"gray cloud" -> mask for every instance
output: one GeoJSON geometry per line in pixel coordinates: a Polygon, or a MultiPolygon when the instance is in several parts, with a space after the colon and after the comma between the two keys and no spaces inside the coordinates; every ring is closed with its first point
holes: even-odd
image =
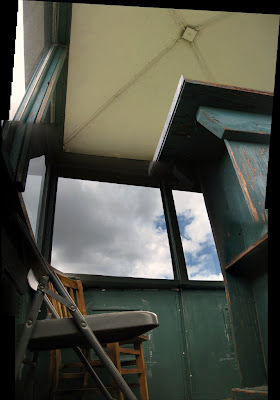
{"type": "Polygon", "coordinates": [[[158,189],[93,182],[60,179],[59,183],[55,221],[53,254],[52,263],[56,268],[73,272],[102,274],[107,275],[131,276],[164,277],[173,275],[166,231],[157,232],[154,226],[154,221],[156,217],[163,214],[160,194],[158,189]]]}

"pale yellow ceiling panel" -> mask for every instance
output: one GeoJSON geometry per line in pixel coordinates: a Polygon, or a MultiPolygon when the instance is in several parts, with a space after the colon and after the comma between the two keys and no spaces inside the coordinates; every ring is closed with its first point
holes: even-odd
{"type": "Polygon", "coordinates": [[[201,54],[212,76],[214,82],[265,91],[273,91],[274,87],[279,23],[279,16],[275,15],[231,13],[227,17],[218,19],[214,22],[201,28],[195,38],[195,46],[199,54],[201,54]]]}
{"type": "Polygon", "coordinates": [[[190,10],[173,10],[138,7],[74,4],[73,9],[66,105],[65,132],[65,151],[109,156],[151,160],[153,156],[181,74],[186,78],[238,86],[260,90],[273,91],[274,83],[279,17],[274,15],[245,14],[190,10]]]}
{"type": "Polygon", "coordinates": [[[205,80],[205,76],[198,63],[191,47],[186,41],[180,40],[167,50],[161,59],[150,68],[121,95],[115,99],[112,103],[92,120],[67,146],[67,151],[73,151],[90,154],[94,149],[94,154],[99,155],[150,160],[152,158],[168,112],[179,80],[182,74],[190,79],[205,80]]]}
{"type": "Polygon", "coordinates": [[[171,17],[167,9],[158,9],[137,7],[73,4],[73,14],[72,19],[67,92],[65,129],[66,136],[74,131],[96,111],[101,107],[136,75],[171,43],[178,37],[180,30],[171,17]]]}

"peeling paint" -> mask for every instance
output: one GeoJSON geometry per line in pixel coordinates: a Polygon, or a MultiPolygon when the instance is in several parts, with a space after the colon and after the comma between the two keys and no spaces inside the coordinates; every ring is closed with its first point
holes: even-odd
{"type": "Polygon", "coordinates": [[[246,181],[237,163],[232,150],[230,146],[228,146],[228,150],[230,151],[230,154],[235,166],[237,173],[239,177],[240,182],[243,189],[243,192],[245,196],[247,203],[250,209],[251,214],[256,221],[259,221],[259,217],[256,209],[254,206],[249,194],[246,181]]]}
{"type": "Polygon", "coordinates": [[[256,168],[255,168],[252,166],[250,158],[247,153],[245,149],[243,149],[243,154],[245,155],[247,162],[249,165],[251,169],[254,180],[256,181],[256,168]]]}

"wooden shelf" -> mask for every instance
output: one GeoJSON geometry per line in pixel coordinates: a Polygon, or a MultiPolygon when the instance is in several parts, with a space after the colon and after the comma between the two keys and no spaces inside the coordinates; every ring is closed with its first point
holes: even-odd
{"type": "Polygon", "coordinates": [[[267,270],[267,266],[268,246],[268,232],[255,242],[231,261],[224,269],[228,272],[238,272],[248,276],[258,274],[263,271],[267,270]]]}
{"type": "Polygon", "coordinates": [[[259,386],[261,387],[245,388],[238,388],[232,389],[233,400],[267,400],[268,396],[268,387],[266,386],[259,386]]]}

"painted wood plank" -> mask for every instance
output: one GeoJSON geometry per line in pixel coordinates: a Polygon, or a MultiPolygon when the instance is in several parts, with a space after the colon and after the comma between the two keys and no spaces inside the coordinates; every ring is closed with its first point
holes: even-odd
{"type": "MultiPolygon", "coordinates": [[[[238,357],[238,366],[243,386],[253,386],[265,384],[267,378],[262,345],[262,336],[259,325],[254,293],[250,280],[241,274],[225,270],[225,266],[267,232],[265,222],[257,212],[259,219],[255,219],[251,212],[244,194],[234,166],[229,153],[225,153],[223,157],[215,162],[204,166],[201,170],[202,187],[207,208],[213,230],[216,245],[225,280],[226,293],[230,309],[232,322],[234,331],[235,345],[238,357]]],[[[244,169],[244,179],[247,185],[251,182],[246,174],[244,169]]],[[[243,168],[242,163],[239,158],[238,167],[243,168]]],[[[245,167],[250,168],[250,164],[246,163],[245,167]]],[[[246,160],[246,158],[242,150],[241,152],[246,160]]],[[[260,256],[258,262],[262,263],[260,256]]]]}
{"type": "Polygon", "coordinates": [[[196,117],[197,121],[220,139],[224,139],[262,143],[269,143],[270,137],[272,118],[270,115],[256,114],[248,112],[237,111],[233,110],[219,109],[211,107],[200,106],[197,112],[196,117]]]}
{"type": "MultiPolygon", "coordinates": [[[[251,215],[251,220],[261,231],[259,238],[266,233],[268,228],[268,219],[267,210],[265,210],[265,202],[266,184],[268,165],[269,146],[264,144],[236,142],[225,140],[225,143],[239,182],[247,206],[251,215]]],[[[257,240],[258,236],[254,239],[257,240]]]]}
{"type": "Polygon", "coordinates": [[[243,251],[227,265],[226,265],[225,269],[228,270],[233,269],[233,268],[238,266],[239,268],[243,266],[248,268],[249,267],[253,268],[257,267],[257,263],[259,256],[264,252],[262,251],[267,251],[268,239],[268,233],[266,233],[254,243],[245,250],[243,251]],[[249,266],[247,265],[250,264],[249,266]]]}
{"type": "Polygon", "coordinates": [[[236,388],[232,389],[233,400],[267,400],[268,396],[268,388],[267,386],[263,386],[261,387],[249,388],[245,388],[239,389],[241,388],[236,388]]]}

